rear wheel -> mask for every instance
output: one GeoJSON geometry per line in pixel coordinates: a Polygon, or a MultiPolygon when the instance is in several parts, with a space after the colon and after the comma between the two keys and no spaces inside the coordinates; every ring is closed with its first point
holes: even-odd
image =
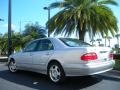
{"type": "Polygon", "coordinates": [[[65,74],[63,69],[61,65],[59,63],[53,62],[55,63],[51,63],[48,68],[48,75],[51,81],[55,83],[59,83],[63,82],[65,78],[65,74]]]}
{"type": "Polygon", "coordinates": [[[11,60],[8,65],[9,71],[13,73],[15,73],[17,70],[16,64],[14,60],[11,60]]]}

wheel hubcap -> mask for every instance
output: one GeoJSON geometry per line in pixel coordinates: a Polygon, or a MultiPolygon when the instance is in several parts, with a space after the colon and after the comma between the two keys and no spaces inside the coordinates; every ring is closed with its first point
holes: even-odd
{"type": "Polygon", "coordinates": [[[11,72],[16,72],[16,64],[14,62],[10,62],[10,63],[9,67],[11,72]]]}
{"type": "Polygon", "coordinates": [[[55,65],[54,65],[50,67],[49,73],[50,77],[53,82],[58,82],[60,80],[60,76],[61,76],[59,67],[55,65]]]}

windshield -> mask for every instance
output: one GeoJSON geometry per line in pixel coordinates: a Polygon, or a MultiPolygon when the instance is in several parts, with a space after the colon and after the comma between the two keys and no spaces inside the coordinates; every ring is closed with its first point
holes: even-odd
{"type": "Polygon", "coordinates": [[[88,47],[86,46],[91,46],[91,45],[87,43],[77,39],[67,38],[59,38],[64,44],[70,47],[81,47],[85,46],[88,47]]]}

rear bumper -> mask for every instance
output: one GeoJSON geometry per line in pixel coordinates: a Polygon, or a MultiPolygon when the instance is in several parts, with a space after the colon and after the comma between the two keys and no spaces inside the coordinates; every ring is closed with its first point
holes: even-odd
{"type": "Polygon", "coordinates": [[[113,67],[115,63],[115,61],[114,60],[110,60],[112,61],[108,61],[103,63],[96,63],[82,64],[73,64],[65,65],[64,69],[66,76],[79,76],[92,75],[102,73],[110,70],[114,68],[113,67]]]}

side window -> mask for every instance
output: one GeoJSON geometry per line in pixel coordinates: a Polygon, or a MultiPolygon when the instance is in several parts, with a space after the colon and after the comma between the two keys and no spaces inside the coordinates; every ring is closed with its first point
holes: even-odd
{"type": "Polygon", "coordinates": [[[39,43],[38,43],[36,51],[41,51],[42,49],[42,42],[43,41],[39,40],[39,43]]]}
{"type": "Polygon", "coordinates": [[[30,52],[35,51],[38,41],[34,41],[32,42],[26,46],[24,52],[30,52]]]}
{"type": "Polygon", "coordinates": [[[42,51],[49,50],[53,50],[53,45],[50,40],[46,39],[43,39],[42,41],[41,39],[37,47],[37,51],[42,51]]]}

